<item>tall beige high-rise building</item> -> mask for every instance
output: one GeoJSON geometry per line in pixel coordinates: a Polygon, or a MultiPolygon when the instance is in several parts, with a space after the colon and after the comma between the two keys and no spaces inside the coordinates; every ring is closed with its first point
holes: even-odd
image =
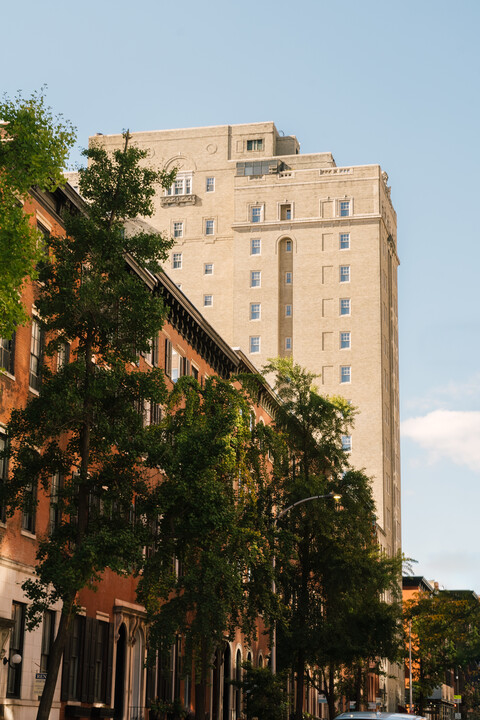
{"type": "MultiPolygon", "coordinates": [[[[351,462],[372,476],[381,538],[389,553],[400,548],[400,493],[397,289],[396,215],[391,202],[387,176],[378,165],[337,167],[331,153],[302,154],[296,137],[280,135],[272,122],[133,133],[132,143],[149,151],[149,164],[178,171],[176,181],[168,192],[160,191],[152,224],[176,239],[166,270],[226,341],[242,348],[259,368],[270,358],[285,354],[317,374],[321,393],[344,396],[360,410],[351,437],[344,437],[345,446],[351,447],[351,462]]],[[[91,138],[110,149],[122,146],[123,138],[118,135],[91,138]]]]}

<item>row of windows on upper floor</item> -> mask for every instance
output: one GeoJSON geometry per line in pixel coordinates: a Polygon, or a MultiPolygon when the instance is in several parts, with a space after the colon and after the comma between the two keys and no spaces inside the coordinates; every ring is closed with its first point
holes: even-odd
{"type": "MultiPolygon", "coordinates": [[[[261,255],[262,244],[261,243],[261,238],[250,238],[250,255],[261,255]]],[[[340,233],[339,238],[339,250],[346,250],[350,249],[350,233],[340,233]]],[[[177,269],[182,268],[182,253],[177,252],[172,254],[172,266],[177,269]]],[[[293,245],[292,240],[287,239],[283,241],[281,246],[284,252],[291,253],[293,249],[293,245]]],[[[213,263],[204,263],[204,275],[213,275],[213,263]]],[[[183,222],[181,230],[182,234],[177,237],[183,237],[183,222]]],[[[174,233],[175,231],[175,223],[174,224],[174,233]]]]}
{"type": "MultiPolygon", "coordinates": [[[[351,316],[351,298],[341,298],[339,301],[339,316],[351,316]]],[[[261,303],[250,303],[250,320],[261,320],[261,303]]],[[[214,307],[214,294],[203,294],[203,307],[214,307]]],[[[289,318],[293,316],[293,305],[288,303],[289,304],[285,304],[285,317],[289,318]]],[[[345,343],[348,341],[346,336],[343,340],[344,344],[340,346],[343,348],[351,347],[345,343]]]]}
{"type": "MultiPolygon", "coordinates": [[[[339,268],[339,283],[346,283],[351,281],[351,267],[348,265],[341,265],[339,268]]],[[[252,270],[250,273],[250,288],[256,288],[261,287],[261,271],[257,270],[252,270]]],[[[183,252],[174,252],[172,255],[172,269],[183,269],[183,252]]],[[[214,263],[204,263],[204,275],[213,275],[214,269],[214,263]]],[[[293,271],[286,271],[284,277],[286,285],[291,285],[293,282],[293,271]]]]}
{"type": "MultiPolygon", "coordinates": [[[[251,205],[248,210],[248,218],[251,223],[262,223],[265,219],[265,205],[251,205]]],[[[216,222],[215,218],[203,218],[203,234],[207,236],[217,235],[216,222]]],[[[293,213],[291,204],[279,205],[279,216],[277,219],[281,221],[293,219],[293,213]]],[[[173,237],[179,239],[185,236],[185,220],[175,220],[173,223],[173,237]]],[[[340,249],[349,249],[349,233],[342,233],[343,239],[340,243],[340,249]]],[[[340,216],[345,217],[351,214],[345,210],[340,216]]]]}

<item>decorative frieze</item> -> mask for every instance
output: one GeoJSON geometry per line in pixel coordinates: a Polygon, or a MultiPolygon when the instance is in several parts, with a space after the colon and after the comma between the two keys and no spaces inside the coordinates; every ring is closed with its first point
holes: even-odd
{"type": "Polygon", "coordinates": [[[197,196],[194,194],[170,195],[161,196],[160,201],[162,207],[177,206],[192,205],[196,205],[197,196]]]}

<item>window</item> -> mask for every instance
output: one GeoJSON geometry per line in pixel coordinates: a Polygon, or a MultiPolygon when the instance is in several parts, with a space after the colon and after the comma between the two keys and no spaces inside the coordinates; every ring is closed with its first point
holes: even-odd
{"type": "Polygon", "coordinates": [[[42,632],[42,639],[40,661],[40,672],[44,673],[48,672],[49,666],[49,662],[51,650],[55,636],[55,611],[50,610],[46,610],[43,615],[42,632]]]}
{"type": "Polygon", "coordinates": [[[215,178],[213,177],[207,177],[206,180],[206,192],[214,192],[215,188],[215,178]]]}
{"type": "Polygon", "coordinates": [[[340,266],[340,282],[349,282],[350,280],[350,266],[340,266]]]}
{"type": "Polygon", "coordinates": [[[351,435],[342,435],[341,438],[342,446],[342,450],[347,451],[345,452],[350,452],[352,448],[352,439],[351,435]]]}
{"type": "Polygon", "coordinates": [[[251,207],[251,222],[254,223],[258,223],[263,221],[263,206],[261,205],[256,205],[251,207]]]}
{"type": "Polygon", "coordinates": [[[340,236],[340,249],[342,250],[351,248],[350,247],[350,233],[341,233],[340,236]]]}
{"type": "Polygon", "coordinates": [[[291,304],[287,304],[286,306],[285,304],[285,316],[287,317],[291,317],[292,315],[292,306],[291,304]]]}
{"type": "Polygon", "coordinates": [[[261,253],[261,239],[259,238],[253,238],[252,240],[251,238],[250,249],[250,254],[253,255],[260,255],[261,253]]]}
{"type": "Polygon", "coordinates": [[[250,306],[250,319],[253,320],[259,320],[261,315],[261,304],[259,303],[251,303],[250,306]]]}
{"type": "Polygon", "coordinates": [[[63,477],[58,471],[52,476],[51,483],[50,501],[49,520],[50,534],[54,532],[59,527],[61,519],[61,510],[59,506],[60,492],[63,485],[63,477]]]}
{"type": "Polygon", "coordinates": [[[162,418],[162,406],[158,403],[152,401],[150,404],[150,414],[149,425],[157,425],[161,422],[162,418]]]}
{"type": "Polygon", "coordinates": [[[166,190],[166,195],[190,195],[192,192],[192,177],[191,173],[178,173],[176,178],[172,185],[166,190]]]}
{"type": "Polygon", "coordinates": [[[259,138],[257,139],[247,140],[247,151],[259,151],[263,150],[263,139],[259,138]]]}
{"type": "Polygon", "coordinates": [[[340,382],[343,383],[350,383],[351,381],[351,367],[349,366],[343,366],[341,367],[340,378],[340,382]]]}
{"type": "Polygon", "coordinates": [[[287,350],[291,350],[292,348],[292,341],[291,337],[286,337],[285,340],[285,349],[287,350]]]}
{"type": "Polygon", "coordinates": [[[340,216],[343,217],[348,217],[350,214],[350,201],[341,201],[340,204],[340,216]]]}
{"type": "MultiPolygon", "coordinates": [[[[11,633],[9,653],[10,657],[17,653],[23,657],[24,636],[25,628],[25,612],[26,606],[22,603],[12,602],[12,619],[14,623],[11,633]]],[[[7,690],[7,697],[15,698],[19,698],[21,694],[21,681],[23,661],[16,665],[8,665],[7,690]]]]}
{"type": "Polygon", "coordinates": [[[31,388],[38,391],[40,389],[41,381],[41,370],[43,350],[43,331],[38,320],[34,318],[32,320],[31,342],[30,361],[30,367],[29,384],[31,388]]]}
{"type": "Polygon", "coordinates": [[[291,252],[292,250],[292,242],[291,240],[287,240],[285,243],[285,251],[287,252],[291,252]]]}
{"type": "Polygon", "coordinates": [[[293,275],[292,272],[286,272],[285,275],[285,283],[288,284],[292,284],[292,279],[293,275]]]}
{"type": "Polygon", "coordinates": [[[342,298],[340,301],[340,315],[350,315],[351,311],[351,302],[350,298],[342,298]]]}
{"type": "Polygon", "coordinates": [[[252,271],[251,274],[251,281],[250,285],[252,288],[255,287],[260,287],[261,285],[261,272],[259,271],[252,271]]]}
{"type": "Polygon", "coordinates": [[[212,219],[207,219],[205,222],[205,235],[213,235],[214,233],[214,220],[212,219]]]}
{"type": "Polygon", "coordinates": [[[340,335],[340,348],[343,349],[350,349],[351,345],[351,333],[349,332],[341,332],[340,335]]]}
{"type": "Polygon", "coordinates": [[[35,482],[30,482],[25,486],[23,511],[22,516],[22,529],[33,534],[35,533],[36,511],[37,487],[35,482]]]}
{"type": "Polygon", "coordinates": [[[15,345],[15,332],[11,339],[7,340],[0,337],[0,367],[5,369],[9,373],[14,376],[14,367],[15,345]]]}
{"type": "Polygon", "coordinates": [[[280,220],[286,221],[287,220],[291,220],[292,218],[292,207],[291,203],[280,204],[280,220]]]}
{"type": "Polygon", "coordinates": [[[173,230],[174,238],[179,238],[183,237],[183,222],[177,221],[173,223],[173,230]]]}
{"type": "Polygon", "coordinates": [[[206,263],[204,266],[204,274],[207,275],[213,275],[213,270],[214,266],[213,263],[206,263]]]}
{"type": "MultiPolygon", "coordinates": [[[[0,457],[0,484],[3,484],[7,480],[8,474],[8,457],[6,456],[4,457],[0,457]]],[[[5,434],[0,433],[0,453],[3,453],[7,448],[7,439],[5,434]]],[[[5,524],[6,520],[6,507],[2,504],[0,504],[0,522],[5,524]]]]}
{"type": "Polygon", "coordinates": [[[259,353],[260,351],[260,336],[254,336],[250,337],[250,353],[259,353]]]}
{"type": "Polygon", "coordinates": [[[68,364],[69,360],[70,350],[70,344],[66,342],[62,342],[59,346],[57,354],[57,370],[68,364]]]}
{"type": "Polygon", "coordinates": [[[182,253],[180,252],[174,252],[173,255],[172,265],[173,269],[181,269],[182,267],[182,253]]]}
{"type": "MultiPolygon", "coordinates": [[[[67,641],[64,653],[61,689],[61,701],[76,700],[89,703],[96,702],[109,704],[111,692],[111,670],[113,651],[113,624],[108,622],[88,617],[76,615],[72,624],[71,633],[67,641]]],[[[124,625],[119,632],[124,631],[124,625]]]]}
{"type": "Polygon", "coordinates": [[[204,295],[204,307],[211,307],[213,304],[213,296],[210,294],[206,294],[208,295],[204,295]]]}

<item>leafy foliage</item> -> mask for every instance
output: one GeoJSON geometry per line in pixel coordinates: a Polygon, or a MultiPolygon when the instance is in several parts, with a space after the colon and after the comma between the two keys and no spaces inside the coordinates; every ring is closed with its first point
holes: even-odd
{"type": "Polygon", "coordinates": [[[146,153],[127,146],[130,138],[126,134],[124,151],[115,152],[113,159],[98,150],[84,151],[91,164],[80,173],[80,188],[90,200],[83,212],[64,217],[67,238],[51,236],[45,240],[48,256],[40,274],[42,282],[37,303],[47,343],[40,396],[31,398],[25,409],[13,411],[9,424],[11,477],[2,487],[11,514],[17,509],[31,509],[39,495],[31,492],[33,486],[49,496],[58,520],[40,541],[34,578],[23,585],[32,602],[27,609],[30,628],[40,620],[42,610],[58,599],[64,603],[60,626],[52,651],[52,661],[37,717],[47,719],[68,627],[74,614],[77,594],[83,587],[95,587],[107,568],[118,573],[132,573],[140,564],[147,529],[141,515],[149,489],[149,478],[144,459],[149,447],[149,430],[143,426],[144,402],[162,402],[166,395],[163,372],[156,367],[144,372],[137,369],[138,353],[147,350],[163,325],[164,305],[127,261],[127,256],[152,272],[159,272],[170,244],[157,233],[133,228],[126,234],[123,225],[138,214],[152,215],[152,182],[168,183],[170,177],[139,166],[146,153]],[[56,353],[64,343],[71,343],[71,362],[61,364],[56,353]],[[111,183],[110,212],[104,193],[104,185],[97,180],[105,176],[104,165],[111,183]],[[60,480],[57,491],[52,493],[52,476],[60,480]]]}
{"type": "Polygon", "coordinates": [[[374,658],[380,655],[395,659],[398,655],[400,643],[398,595],[399,591],[400,559],[383,557],[375,537],[375,509],[369,480],[364,474],[349,467],[348,457],[342,448],[342,436],[350,431],[354,415],[352,407],[341,398],[322,398],[313,385],[315,376],[286,358],[270,361],[264,372],[275,373],[275,387],[284,405],[276,421],[284,444],[279,446],[273,461],[277,486],[282,488],[283,506],[287,507],[304,498],[341,493],[340,508],[328,497],[300,504],[278,519],[277,583],[283,595],[285,607],[285,621],[279,628],[279,666],[293,668],[296,674],[297,694],[296,717],[301,718],[304,683],[306,676],[325,693],[333,714],[337,682],[341,672],[366,658],[374,658]],[[381,597],[388,592],[391,602],[385,602],[381,597]],[[307,674],[306,667],[317,668],[307,674]]]}
{"type": "Polygon", "coordinates": [[[171,393],[164,422],[157,429],[158,441],[152,445],[150,463],[160,466],[166,477],[154,490],[154,505],[159,512],[153,551],[140,580],[139,597],[148,610],[151,623],[151,639],[154,646],[168,647],[177,633],[186,638],[187,667],[195,660],[196,714],[203,719],[203,710],[199,699],[205,691],[207,674],[215,652],[239,627],[248,637],[254,634],[258,613],[269,606],[272,562],[261,499],[266,479],[255,436],[249,425],[249,407],[245,398],[232,384],[216,378],[207,379],[203,388],[192,378],[181,378],[171,393]],[[257,463],[252,462],[252,455],[257,456],[257,463]]]}
{"type": "Polygon", "coordinates": [[[467,679],[478,672],[477,668],[480,661],[480,604],[477,597],[469,591],[442,591],[431,593],[422,592],[404,605],[404,617],[412,642],[413,680],[414,701],[422,708],[433,689],[444,682],[445,674],[448,670],[454,669],[463,673],[467,679]]]}
{"type": "Polygon", "coordinates": [[[255,667],[249,663],[245,663],[243,682],[234,682],[235,685],[241,688],[245,699],[245,713],[247,720],[252,720],[259,717],[263,720],[278,720],[286,716],[287,709],[286,676],[282,674],[273,675],[269,668],[255,667]]]}
{"type": "Polygon", "coordinates": [[[37,264],[42,252],[39,242],[39,234],[22,207],[32,186],[51,191],[66,182],[63,175],[69,151],[75,139],[75,131],[72,125],[60,115],[54,116],[50,108],[46,106],[42,88],[39,93],[35,93],[29,98],[24,98],[19,92],[13,100],[5,96],[0,103],[0,205],[0,337],[10,337],[16,325],[26,322],[27,317],[19,295],[26,276],[35,277],[37,264]]]}

